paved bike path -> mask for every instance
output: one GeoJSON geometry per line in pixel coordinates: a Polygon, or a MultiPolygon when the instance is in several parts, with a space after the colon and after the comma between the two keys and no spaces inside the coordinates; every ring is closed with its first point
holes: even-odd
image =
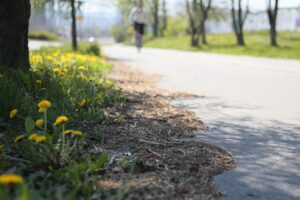
{"type": "Polygon", "coordinates": [[[176,91],[189,92],[205,96],[198,99],[183,99],[173,103],[178,106],[183,106],[198,113],[202,120],[210,126],[210,131],[200,134],[199,140],[221,146],[233,155],[237,163],[237,169],[221,174],[215,178],[215,183],[225,195],[223,199],[253,199],[292,200],[300,199],[300,71],[300,62],[291,60],[258,58],[241,56],[234,56],[170,50],[144,49],[139,55],[135,48],[114,45],[102,47],[108,57],[125,62],[136,68],[152,74],[162,75],[163,79],[160,83],[162,87],[176,91]]]}

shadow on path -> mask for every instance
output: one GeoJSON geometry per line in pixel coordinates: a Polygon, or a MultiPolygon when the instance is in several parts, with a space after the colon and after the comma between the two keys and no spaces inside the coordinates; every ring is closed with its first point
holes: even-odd
{"type": "Polygon", "coordinates": [[[220,175],[215,178],[215,183],[224,195],[226,199],[270,199],[274,200],[285,199],[300,199],[300,125],[287,123],[281,121],[269,120],[259,120],[243,114],[239,116],[221,113],[219,108],[229,109],[237,111],[259,109],[259,108],[245,106],[234,106],[221,103],[212,102],[203,106],[202,100],[197,100],[198,104],[184,101],[175,103],[177,106],[188,108],[204,116],[210,115],[208,122],[210,128],[208,132],[201,133],[198,138],[202,141],[218,145],[222,147],[233,155],[238,166],[233,170],[220,175]]]}

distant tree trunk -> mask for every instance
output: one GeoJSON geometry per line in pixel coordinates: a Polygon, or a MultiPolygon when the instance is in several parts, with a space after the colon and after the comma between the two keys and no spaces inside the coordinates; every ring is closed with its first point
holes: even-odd
{"type": "Polygon", "coordinates": [[[164,36],[164,32],[166,31],[168,23],[167,9],[166,6],[166,0],[163,0],[162,3],[162,22],[161,31],[161,35],[164,36]]]}
{"type": "Polygon", "coordinates": [[[29,69],[30,67],[29,59],[28,38],[29,21],[31,9],[30,0],[1,0],[0,13],[0,67],[7,68],[16,68],[29,69]]]}
{"type": "Polygon", "coordinates": [[[200,26],[201,32],[202,44],[206,45],[207,44],[206,33],[206,26],[205,28],[206,23],[209,13],[209,12],[211,8],[212,0],[207,0],[205,3],[204,0],[201,0],[200,3],[201,10],[200,14],[201,12],[200,26]]]}
{"type": "Polygon", "coordinates": [[[197,5],[197,1],[195,0],[192,1],[192,7],[190,4],[189,0],[186,0],[186,9],[188,14],[189,20],[189,31],[191,35],[191,46],[196,47],[200,46],[199,45],[199,40],[200,36],[199,25],[196,18],[197,18],[199,10],[197,5]]]}
{"type": "Polygon", "coordinates": [[[77,28],[76,17],[76,13],[75,0],[71,0],[71,12],[72,26],[71,27],[72,31],[71,29],[72,43],[72,47],[75,52],[78,48],[77,37],[77,28]]]}
{"type": "Polygon", "coordinates": [[[267,3],[267,12],[269,20],[270,26],[270,41],[272,46],[277,46],[277,18],[279,6],[279,0],[274,0],[274,9],[273,7],[272,0],[268,0],[267,3]]]}
{"type": "Polygon", "coordinates": [[[240,46],[245,46],[244,34],[243,27],[244,29],[244,24],[246,20],[249,13],[249,9],[248,4],[245,12],[243,12],[242,5],[242,0],[237,0],[238,4],[238,9],[236,12],[235,5],[236,1],[235,0],[231,0],[232,2],[232,10],[231,10],[233,25],[234,31],[236,35],[237,40],[237,44],[240,46]]]}
{"type": "Polygon", "coordinates": [[[201,24],[201,34],[202,44],[207,45],[206,32],[205,22],[202,21],[201,24]]]}
{"type": "Polygon", "coordinates": [[[153,23],[152,27],[153,29],[153,36],[156,37],[158,36],[159,32],[159,0],[152,0],[152,7],[153,23]]]}

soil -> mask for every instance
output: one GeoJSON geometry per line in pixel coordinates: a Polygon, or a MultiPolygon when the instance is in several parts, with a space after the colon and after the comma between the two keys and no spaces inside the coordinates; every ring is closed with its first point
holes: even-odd
{"type": "Polygon", "coordinates": [[[159,77],[147,75],[139,71],[135,70],[124,64],[117,61],[113,61],[114,67],[109,76],[122,90],[126,100],[125,104],[117,108],[106,109],[105,114],[112,119],[110,124],[101,125],[105,133],[102,144],[97,143],[93,145],[94,150],[108,151],[110,155],[110,160],[109,164],[106,168],[106,174],[98,183],[105,191],[103,198],[108,199],[215,199],[221,198],[221,194],[214,186],[212,177],[234,167],[234,160],[230,154],[218,147],[208,144],[203,143],[194,137],[209,128],[202,123],[198,116],[194,113],[181,108],[174,107],[169,103],[176,98],[202,98],[193,94],[177,93],[164,90],[157,87],[156,83],[159,77]]]}

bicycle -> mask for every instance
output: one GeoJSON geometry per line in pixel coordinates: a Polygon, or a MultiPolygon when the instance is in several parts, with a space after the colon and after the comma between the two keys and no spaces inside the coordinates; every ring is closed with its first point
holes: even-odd
{"type": "Polygon", "coordinates": [[[136,33],[135,38],[135,46],[137,47],[138,51],[139,52],[140,52],[142,47],[143,47],[143,41],[142,36],[143,38],[142,34],[138,33],[136,33]]]}

